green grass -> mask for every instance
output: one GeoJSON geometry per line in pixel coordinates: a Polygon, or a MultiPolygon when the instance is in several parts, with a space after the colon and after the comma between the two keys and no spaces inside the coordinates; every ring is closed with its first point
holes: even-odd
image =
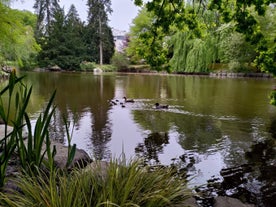
{"type": "Polygon", "coordinates": [[[12,192],[8,194],[0,194],[0,205],[5,206],[19,207],[24,206],[75,207],[88,206],[98,207],[103,206],[107,207],[116,206],[141,206],[146,207],[173,206],[182,202],[190,196],[190,193],[186,186],[186,182],[178,177],[170,168],[157,168],[153,170],[149,167],[142,167],[140,161],[136,160],[128,162],[115,160],[103,165],[99,163],[94,164],[93,170],[89,169],[83,170],[76,170],[69,174],[64,174],[56,171],[48,176],[41,174],[35,177],[25,176],[19,178],[16,182],[22,192],[12,192]]]}

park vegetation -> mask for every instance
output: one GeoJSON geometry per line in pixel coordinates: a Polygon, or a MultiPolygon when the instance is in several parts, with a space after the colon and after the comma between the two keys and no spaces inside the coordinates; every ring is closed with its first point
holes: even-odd
{"type": "Polygon", "coordinates": [[[23,81],[24,77],[17,77],[14,69],[9,78],[8,85],[1,90],[0,103],[0,114],[3,120],[5,128],[4,136],[0,141],[0,206],[47,206],[51,207],[60,206],[169,206],[182,203],[191,195],[186,185],[185,175],[179,174],[175,167],[155,167],[145,166],[143,160],[135,160],[127,161],[123,155],[121,159],[113,160],[107,163],[97,162],[91,167],[84,169],[71,169],[70,166],[73,160],[76,149],[76,145],[71,145],[71,137],[66,118],[64,118],[65,127],[67,132],[68,152],[66,167],[62,169],[55,165],[54,159],[57,152],[55,146],[52,147],[49,132],[49,125],[55,110],[54,100],[55,96],[54,92],[45,108],[44,112],[38,117],[33,130],[27,110],[32,92],[32,87],[25,85],[23,81]],[[18,160],[18,175],[13,177],[6,177],[7,167],[11,160],[18,160]],[[18,187],[10,190],[5,184],[9,178],[18,187]],[[13,131],[8,131],[8,124],[13,125],[13,131]],[[27,130],[27,141],[24,140],[24,131],[27,130]]]}
{"type": "Polygon", "coordinates": [[[202,1],[162,0],[148,1],[136,0],[135,4],[142,7],[139,14],[133,21],[127,40],[125,51],[114,53],[114,45],[112,31],[108,24],[108,14],[112,13],[111,0],[87,0],[88,13],[86,22],[80,19],[75,6],[72,4],[67,14],[57,0],[36,0],[34,6],[35,14],[25,11],[12,10],[9,6],[9,0],[0,0],[0,34],[1,38],[0,49],[0,65],[15,65],[23,69],[57,67],[66,70],[91,70],[99,65],[112,63],[119,68],[126,68],[131,64],[144,64],[155,70],[165,70],[169,72],[192,73],[203,73],[218,69],[233,72],[267,72],[275,74],[275,59],[276,13],[275,0],[249,1],[232,0],[228,1],[202,1]]]}
{"type": "Polygon", "coordinates": [[[27,11],[22,11],[11,9],[8,0],[1,0],[0,3],[0,65],[15,66],[26,70],[36,68],[34,67],[46,68],[57,67],[66,70],[81,70],[81,63],[89,65],[102,64],[109,64],[114,52],[114,46],[113,37],[111,29],[108,25],[108,14],[112,12],[110,5],[112,1],[87,0],[88,12],[87,22],[83,22],[79,17],[78,13],[74,5],[72,4],[67,14],[57,0],[36,0],[34,6],[35,14],[27,11]]]}
{"type": "Polygon", "coordinates": [[[164,0],[148,1],[135,0],[136,4],[141,6],[140,14],[134,19],[130,34],[130,41],[127,52],[133,62],[143,59],[153,67],[174,72],[208,72],[218,68],[232,72],[265,72],[276,73],[276,38],[276,12],[275,1],[241,1],[237,0],[227,1],[186,1],[176,0],[168,1],[164,0]]]}
{"type": "MultiPolygon", "coordinates": [[[[258,1],[242,1],[238,0],[226,1],[208,1],[156,0],[145,3],[141,0],[135,0],[136,4],[142,6],[140,13],[134,20],[129,36],[129,43],[124,54],[117,54],[113,58],[114,50],[114,44],[111,29],[108,25],[108,14],[112,12],[110,0],[88,0],[88,17],[86,23],[81,21],[73,4],[67,14],[59,4],[57,0],[36,0],[34,6],[36,14],[10,9],[8,0],[0,0],[0,65],[16,65],[22,69],[57,66],[66,70],[88,70],[96,64],[112,63],[126,67],[130,62],[136,64],[148,64],[153,69],[174,72],[207,72],[216,68],[217,64],[224,65],[231,71],[237,72],[246,71],[262,71],[276,74],[276,9],[274,0],[258,1]]],[[[11,71],[8,85],[0,93],[0,114],[5,124],[5,136],[1,139],[0,166],[0,187],[4,187],[6,180],[6,170],[12,156],[16,153],[23,173],[15,181],[21,190],[10,193],[0,193],[0,206],[29,206],[35,204],[42,206],[168,206],[181,203],[187,198],[188,193],[185,180],[170,168],[152,168],[148,166],[144,167],[140,161],[111,161],[104,170],[100,166],[95,172],[74,170],[70,172],[56,169],[54,163],[56,149],[50,147],[51,140],[49,136],[48,127],[55,109],[54,104],[54,92],[44,112],[40,115],[33,130],[27,110],[33,87],[28,87],[21,81],[23,77],[17,77],[15,71],[11,71]],[[27,128],[27,145],[23,140],[23,131],[27,128]],[[1,98],[8,97],[7,107],[1,98]],[[8,133],[8,124],[13,126],[12,132],[8,133]],[[46,149],[42,148],[42,143],[46,143],[46,149]]],[[[70,146],[70,136],[68,135],[68,154],[67,167],[71,164],[75,153],[76,145],[70,146]]],[[[276,105],[276,95],[275,91],[271,95],[272,104],[276,105]]]]}

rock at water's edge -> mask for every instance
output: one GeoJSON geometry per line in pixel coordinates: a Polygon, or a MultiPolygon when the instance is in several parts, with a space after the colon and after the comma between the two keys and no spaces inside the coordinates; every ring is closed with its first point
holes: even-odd
{"type": "Polygon", "coordinates": [[[220,196],[216,198],[215,197],[215,202],[214,207],[255,207],[255,205],[251,204],[245,204],[240,201],[240,200],[233,198],[224,196],[220,196]]]}

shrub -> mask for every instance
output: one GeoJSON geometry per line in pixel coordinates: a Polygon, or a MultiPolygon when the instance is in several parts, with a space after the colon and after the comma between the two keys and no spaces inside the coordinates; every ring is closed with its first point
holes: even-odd
{"type": "Polygon", "coordinates": [[[89,71],[90,69],[90,71],[94,69],[95,67],[96,69],[96,63],[92,62],[83,61],[82,63],[81,61],[80,67],[82,71],[89,71]]]}
{"type": "Polygon", "coordinates": [[[9,194],[0,194],[0,204],[12,206],[49,206],[53,207],[96,206],[144,206],[148,207],[171,206],[181,203],[191,195],[187,189],[186,182],[176,176],[171,168],[156,168],[153,170],[149,167],[142,167],[141,162],[137,160],[129,162],[115,160],[105,164],[96,163],[93,169],[81,170],[75,170],[70,174],[52,173],[47,180],[43,174],[37,177],[22,177],[16,181],[22,192],[13,192],[9,194]]]}
{"type": "Polygon", "coordinates": [[[127,57],[124,53],[116,52],[112,58],[111,60],[111,64],[115,66],[118,69],[127,69],[129,65],[129,61],[127,57]]]}
{"type": "Polygon", "coordinates": [[[236,73],[241,72],[253,72],[248,68],[250,67],[248,67],[243,63],[241,63],[237,61],[231,61],[228,65],[229,70],[232,72],[238,72],[236,73]]]}

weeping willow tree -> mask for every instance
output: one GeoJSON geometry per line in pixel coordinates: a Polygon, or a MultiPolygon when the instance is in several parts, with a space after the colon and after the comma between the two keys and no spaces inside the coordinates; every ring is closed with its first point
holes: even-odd
{"type": "Polygon", "coordinates": [[[218,50],[216,46],[216,38],[209,36],[204,39],[198,38],[193,38],[193,35],[189,32],[179,32],[173,36],[172,40],[173,48],[173,56],[170,61],[170,66],[171,64],[172,71],[179,72],[207,72],[211,66],[211,64],[215,62],[217,58],[218,50]]]}

